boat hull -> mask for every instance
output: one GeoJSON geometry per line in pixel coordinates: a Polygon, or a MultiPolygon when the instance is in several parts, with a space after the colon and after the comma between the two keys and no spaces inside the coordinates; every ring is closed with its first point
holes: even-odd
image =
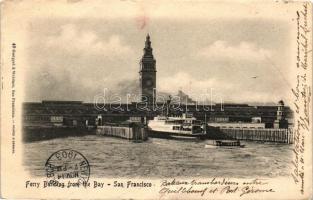
{"type": "Polygon", "coordinates": [[[210,141],[212,142],[207,144],[206,143],[205,148],[218,148],[216,147],[231,148],[237,147],[242,148],[246,146],[239,143],[241,142],[238,140],[217,140],[213,141],[210,141]]]}
{"type": "Polygon", "coordinates": [[[192,134],[194,135],[188,134],[183,134],[179,133],[167,132],[159,131],[149,130],[148,132],[148,136],[154,138],[160,138],[173,139],[178,138],[182,139],[186,138],[187,139],[197,138],[201,139],[205,137],[205,134],[192,134]]]}

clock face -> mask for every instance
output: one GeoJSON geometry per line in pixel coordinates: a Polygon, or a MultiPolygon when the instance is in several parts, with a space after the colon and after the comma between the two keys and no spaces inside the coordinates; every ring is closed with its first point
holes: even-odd
{"type": "Polygon", "coordinates": [[[149,79],[145,81],[145,85],[149,87],[151,87],[153,84],[151,79],[149,79]]]}

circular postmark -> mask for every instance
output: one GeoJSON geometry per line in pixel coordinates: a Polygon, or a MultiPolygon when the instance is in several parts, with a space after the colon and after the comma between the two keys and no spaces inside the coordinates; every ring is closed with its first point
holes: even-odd
{"type": "Polygon", "coordinates": [[[75,180],[81,183],[85,183],[88,182],[90,174],[90,166],[88,161],[82,154],[77,151],[70,149],[62,149],[52,154],[48,159],[45,164],[46,176],[51,179],[56,180],[68,179],[75,180]]]}

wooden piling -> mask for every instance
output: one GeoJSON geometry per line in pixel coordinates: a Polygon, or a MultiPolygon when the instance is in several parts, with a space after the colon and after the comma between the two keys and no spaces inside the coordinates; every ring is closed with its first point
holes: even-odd
{"type": "Polygon", "coordinates": [[[102,126],[98,126],[96,130],[96,134],[98,135],[109,136],[115,137],[122,138],[135,141],[144,141],[148,139],[148,134],[146,128],[142,126],[136,125],[130,126],[126,126],[108,125],[104,125],[102,126]]]}
{"type": "Polygon", "coordinates": [[[293,133],[291,129],[246,129],[248,128],[242,129],[234,129],[220,128],[220,131],[227,137],[235,139],[249,140],[256,141],[272,142],[283,143],[289,143],[287,144],[293,143],[293,133]]]}

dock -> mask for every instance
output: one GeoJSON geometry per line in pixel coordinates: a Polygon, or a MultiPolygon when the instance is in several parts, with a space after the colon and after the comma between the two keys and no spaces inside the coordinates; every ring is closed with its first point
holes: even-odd
{"type": "Polygon", "coordinates": [[[98,126],[97,126],[96,130],[96,134],[98,135],[116,137],[125,139],[137,142],[144,141],[148,140],[148,135],[147,128],[140,124],[134,123],[130,123],[132,124],[106,124],[98,126]]]}
{"type": "Polygon", "coordinates": [[[293,142],[293,132],[291,128],[285,129],[265,128],[267,129],[237,129],[217,128],[212,128],[208,130],[207,135],[208,137],[212,137],[218,139],[233,139],[244,140],[257,141],[268,142],[283,143],[292,144],[293,142]]]}

